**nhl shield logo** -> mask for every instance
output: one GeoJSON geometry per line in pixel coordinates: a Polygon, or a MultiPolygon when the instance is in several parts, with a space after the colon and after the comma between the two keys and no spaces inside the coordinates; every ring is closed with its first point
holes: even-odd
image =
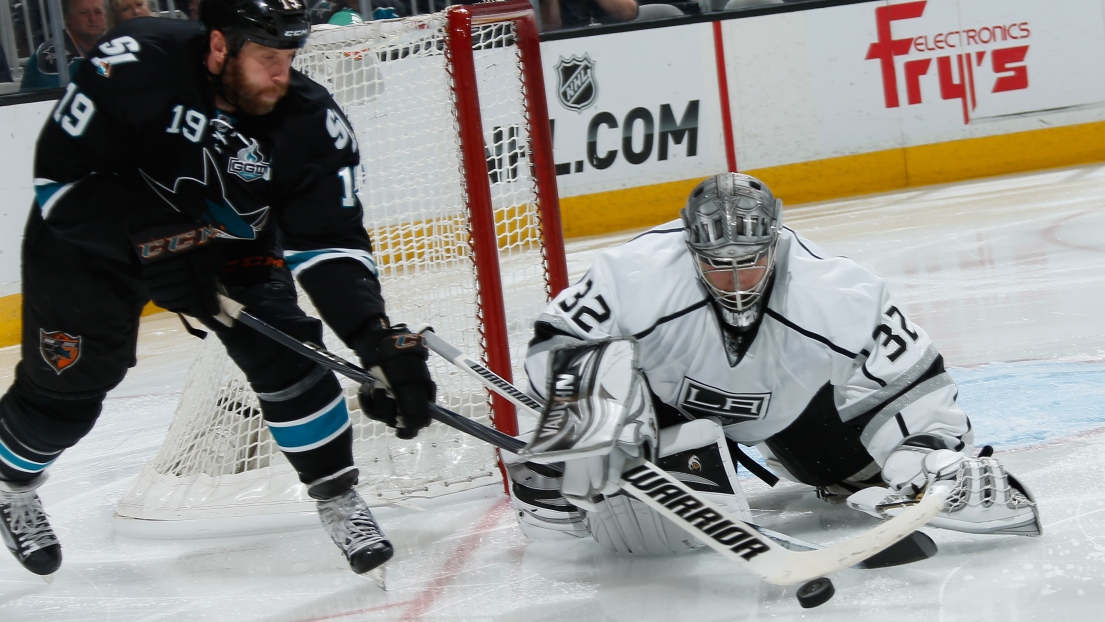
{"type": "Polygon", "coordinates": [[[574,55],[567,59],[561,56],[555,68],[558,79],[557,95],[560,102],[565,108],[579,112],[593,105],[597,99],[597,83],[595,79],[595,63],[586,54],[581,57],[574,55]]]}
{"type": "Polygon", "coordinates": [[[82,336],[73,336],[61,331],[48,332],[40,328],[40,353],[45,361],[58,374],[75,364],[80,359],[82,336]]]}

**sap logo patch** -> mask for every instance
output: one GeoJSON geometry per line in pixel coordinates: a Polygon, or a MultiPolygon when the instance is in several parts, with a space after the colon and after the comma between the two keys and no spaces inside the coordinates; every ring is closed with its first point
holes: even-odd
{"type": "Polygon", "coordinates": [[[719,417],[724,425],[745,421],[761,419],[766,413],[770,402],[771,393],[745,394],[728,393],[688,378],[684,378],[678,401],[679,408],[689,415],[697,418],[714,416],[719,417]]]}
{"type": "Polygon", "coordinates": [[[560,102],[565,108],[579,112],[596,103],[598,86],[595,77],[595,62],[586,54],[582,57],[573,55],[569,58],[560,57],[555,69],[557,73],[558,81],[557,95],[560,102]]]}
{"type": "Polygon", "coordinates": [[[63,371],[76,364],[80,358],[82,337],[78,335],[74,336],[61,331],[54,331],[50,332],[40,329],[40,353],[45,361],[59,375],[63,371]]]}

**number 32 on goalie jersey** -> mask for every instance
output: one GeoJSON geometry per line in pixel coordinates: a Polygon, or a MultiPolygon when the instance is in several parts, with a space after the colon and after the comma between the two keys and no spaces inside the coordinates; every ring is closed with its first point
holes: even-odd
{"type": "Polygon", "coordinates": [[[595,292],[592,296],[593,283],[591,279],[586,279],[580,286],[580,291],[558,303],[559,309],[570,317],[573,323],[577,325],[586,334],[611,317],[610,309],[602,295],[595,292]]]}

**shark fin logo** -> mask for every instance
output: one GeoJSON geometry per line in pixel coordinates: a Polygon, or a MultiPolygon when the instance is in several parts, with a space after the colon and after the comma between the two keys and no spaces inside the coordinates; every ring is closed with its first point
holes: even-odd
{"type": "Polygon", "coordinates": [[[238,239],[255,239],[267,222],[270,208],[266,206],[252,212],[242,213],[227,199],[225,185],[214,157],[205,147],[204,152],[204,174],[202,180],[188,177],[178,177],[171,190],[140,170],[141,174],[154,191],[178,212],[192,215],[213,226],[219,237],[238,239]]]}
{"type": "Polygon", "coordinates": [[[81,355],[82,336],[74,336],[61,331],[46,331],[40,328],[40,353],[45,362],[59,375],[65,370],[77,363],[81,355]]]}

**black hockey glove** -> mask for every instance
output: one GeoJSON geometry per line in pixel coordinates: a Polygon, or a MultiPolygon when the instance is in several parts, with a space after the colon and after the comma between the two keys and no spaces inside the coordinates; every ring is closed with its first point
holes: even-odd
{"type": "Polygon", "coordinates": [[[353,347],[366,368],[379,367],[391,389],[391,396],[381,385],[362,385],[358,395],[362,410],[367,416],[396,429],[396,435],[401,439],[412,439],[430,423],[430,404],[436,400],[436,386],[431,377],[427,365],[428,353],[421,336],[411,333],[404,324],[387,326],[386,321],[373,319],[376,326],[354,341],[353,347]]]}
{"type": "Polygon", "coordinates": [[[210,230],[204,227],[194,226],[171,225],[166,227],[154,227],[131,237],[139,261],[142,265],[142,278],[150,299],[157,305],[172,312],[185,314],[199,319],[210,318],[218,314],[220,310],[216,296],[217,277],[220,266],[220,256],[211,243],[210,230]]]}

